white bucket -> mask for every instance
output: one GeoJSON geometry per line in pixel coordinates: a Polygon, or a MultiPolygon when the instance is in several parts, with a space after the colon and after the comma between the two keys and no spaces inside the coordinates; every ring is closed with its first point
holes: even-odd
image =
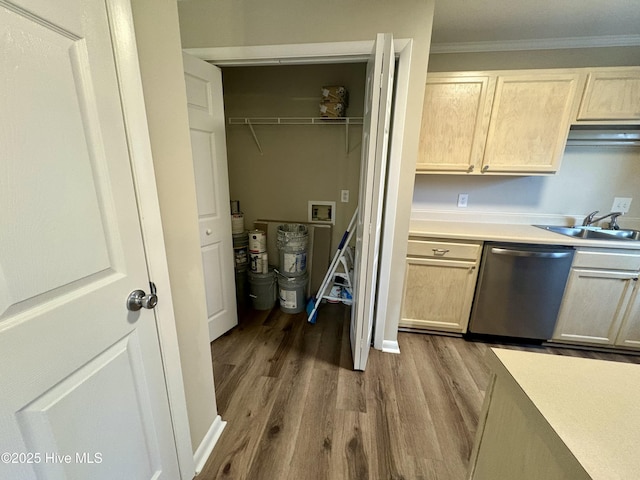
{"type": "Polygon", "coordinates": [[[231,215],[232,230],[232,234],[239,234],[244,232],[244,217],[243,213],[236,213],[231,215]]]}
{"type": "Polygon", "coordinates": [[[307,251],[295,252],[289,252],[283,249],[279,249],[279,262],[280,272],[286,276],[293,277],[302,275],[306,272],[307,262],[307,251]]]}
{"type": "Polygon", "coordinates": [[[305,310],[306,306],[306,287],[308,279],[308,275],[305,273],[304,275],[297,277],[288,277],[281,274],[277,274],[278,280],[278,286],[280,309],[285,313],[299,313],[305,310]]]}
{"type": "Polygon", "coordinates": [[[250,270],[254,273],[268,273],[268,266],[269,268],[268,259],[268,255],[266,252],[262,252],[258,253],[250,252],[249,255],[250,270]]]}
{"type": "Polygon", "coordinates": [[[278,227],[277,238],[277,245],[278,249],[283,249],[290,252],[295,252],[306,251],[308,243],[308,230],[307,226],[300,224],[283,224],[278,227]]]}
{"type": "Polygon", "coordinates": [[[278,227],[278,231],[277,244],[279,252],[279,261],[280,273],[286,276],[291,277],[301,276],[306,272],[307,262],[308,230],[307,226],[300,224],[283,224],[278,227]]]}
{"type": "Polygon", "coordinates": [[[253,253],[261,253],[266,251],[266,235],[264,231],[258,230],[253,230],[249,232],[249,251],[253,253]]]}

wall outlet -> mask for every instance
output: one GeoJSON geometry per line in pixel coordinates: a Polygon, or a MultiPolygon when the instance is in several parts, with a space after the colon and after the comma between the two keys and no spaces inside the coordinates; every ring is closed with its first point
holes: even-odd
{"type": "Polygon", "coordinates": [[[611,211],[616,212],[628,213],[632,199],[632,198],[619,197],[615,197],[614,200],[611,211]]]}
{"type": "Polygon", "coordinates": [[[349,190],[341,190],[341,202],[344,203],[348,203],[349,201],[349,190]]]}
{"type": "Polygon", "coordinates": [[[457,206],[460,208],[466,208],[468,204],[468,196],[470,196],[466,193],[460,193],[458,196],[457,206]]]}

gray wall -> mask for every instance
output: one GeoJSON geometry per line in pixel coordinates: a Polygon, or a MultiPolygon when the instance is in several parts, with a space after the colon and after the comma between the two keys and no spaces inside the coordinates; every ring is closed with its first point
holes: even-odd
{"type": "MultiPolygon", "coordinates": [[[[345,126],[331,125],[253,126],[263,150],[261,156],[247,125],[226,125],[230,192],[232,199],[239,200],[247,228],[251,228],[257,218],[292,221],[308,221],[308,201],[336,201],[336,223],[333,230],[332,249],[336,247],[357,205],[359,184],[362,127],[349,126],[349,151],[345,147],[345,126]],[[349,203],[341,203],[340,194],[342,189],[350,191],[349,203]]],[[[225,117],[319,117],[320,89],[323,85],[345,85],[350,93],[350,101],[346,116],[362,116],[364,99],[366,64],[329,64],[319,65],[244,67],[223,68],[225,117]]]]}

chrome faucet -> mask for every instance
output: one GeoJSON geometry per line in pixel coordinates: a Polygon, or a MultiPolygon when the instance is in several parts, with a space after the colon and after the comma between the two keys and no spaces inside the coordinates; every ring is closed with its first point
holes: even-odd
{"type": "Polygon", "coordinates": [[[596,218],[593,217],[600,211],[594,211],[587,215],[584,219],[582,225],[587,226],[597,223],[605,219],[610,217],[609,229],[616,230],[620,228],[617,222],[619,216],[623,215],[623,212],[612,212],[606,215],[596,218]]]}
{"type": "Polygon", "coordinates": [[[590,213],[585,217],[583,221],[582,226],[588,226],[593,223],[593,220],[596,214],[600,212],[597,210],[590,213]]]}

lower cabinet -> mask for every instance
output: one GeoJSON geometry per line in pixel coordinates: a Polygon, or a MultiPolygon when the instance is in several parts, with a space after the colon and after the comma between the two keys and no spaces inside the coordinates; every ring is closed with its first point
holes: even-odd
{"type": "Polygon", "coordinates": [[[620,330],[616,338],[615,345],[621,347],[631,348],[640,350],[640,287],[637,278],[634,282],[634,288],[630,299],[629,306],[621,324],[620,330]]]}
{"type": "Polygon", "coordinates": [[[611,252],[593,250],[577,252],[569,278],[552,341],[585,344],[593,344],[640,349],[640,291],[638,284],[640,253],[631,253],[616,251],[611,252]]]}
{"type": "Polygon", "coordinates": [[[404,297],[400,327],[458,333],[466,332],[472,302],[478,273],[478,264],[482,244],[474,243],[465,243],[410,240],[406,265],[404,297]]]}

